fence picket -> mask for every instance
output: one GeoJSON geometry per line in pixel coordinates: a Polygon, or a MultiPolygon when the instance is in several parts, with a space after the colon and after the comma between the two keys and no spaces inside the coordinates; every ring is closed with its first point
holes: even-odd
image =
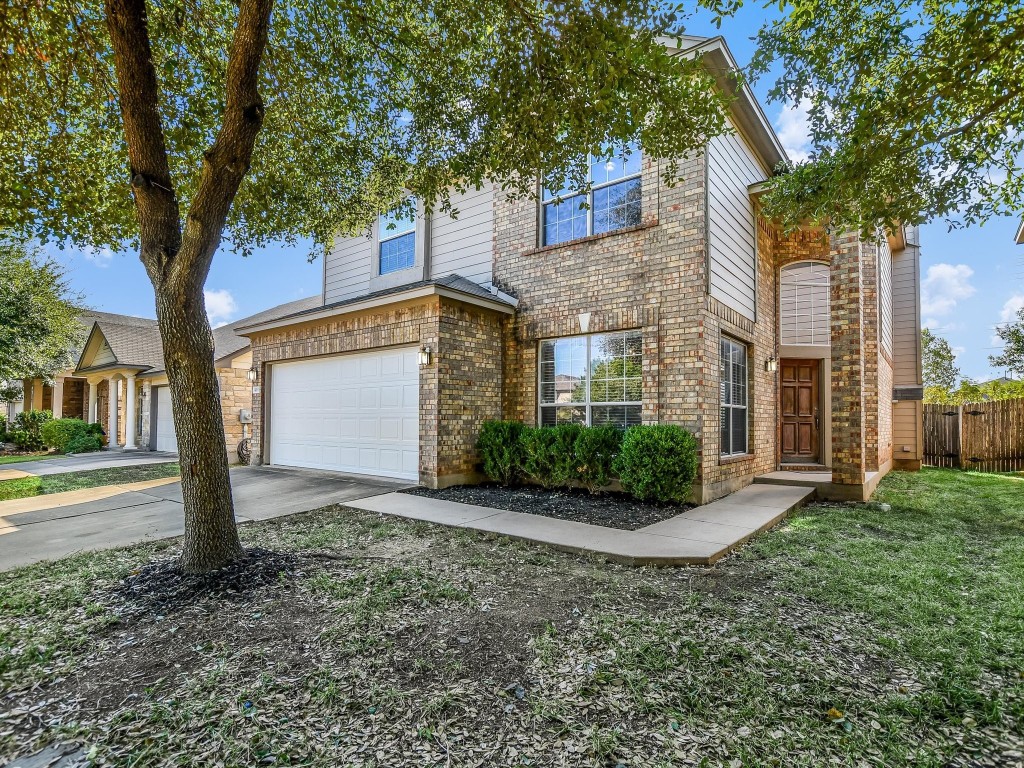
{"type": "Polygon", "coordinates": [[[924,409],[924,463],[932,466],[947,467],[960,467],[987,472],[1024,471],[1024,398],[1010,400],[970,403],[959,407],[934,404],[925,404],[924,409]]]}

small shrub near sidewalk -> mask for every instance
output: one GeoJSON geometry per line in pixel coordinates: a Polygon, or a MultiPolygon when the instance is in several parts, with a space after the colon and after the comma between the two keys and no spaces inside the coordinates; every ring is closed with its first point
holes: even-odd
{"type": "Polygon", "coordinates": [[[522,423],[514,421],[491,421],[483,423],[478,440],[477,447],[482,460],[484,473],[493,481],[508,487],[515,482],[522,471],[523,453],[522,434],[525,428],[522,423]]]}
{"type": "Polygon", "coordinates": [[[42,425],[40,432],[45,445],[64,453],[81,453],[100,450],[102,444],[101,440],[102,430],[99,424],[89,424],[80,419],[68,418],[48,421],[42,425]]]}
{"type": "Polygon", "coordinates": [[[558,437],[554,428],[540,427],[526,427],[521,435],[523,458],[523,471],[527,479],[533,483],[549,489],[557,486],[555,465],[557,460],[556,454],[558,449],[558,437]]]}
{"type": "Polygon", "coordinates": [[[590,493],[594,494],[611,483],[614,477],[613,463],[620,449],[623,437],[623,431],[613,426],[605,425],[581,429],[574,445],[577,479],[590,493]]]}
{"type": "Polygon", "coordinates": [[[18,413],[13,422],[13,426],[8,428],[8,439],[24,451],[38,451],[44,449],[45,443],[41,434],[41,429],[43,425],[52,419],[52,412],[48,410],[31,410],[18,413]]]}
{"type": "Polygon", "coordinates": [[[643,425],[629,428],[625,433],[620,451],[614,465],[623,488],[639,500],[666,503],[686,503],[698,466],[696,438],[691,434],[677,425],[643,425]]]}

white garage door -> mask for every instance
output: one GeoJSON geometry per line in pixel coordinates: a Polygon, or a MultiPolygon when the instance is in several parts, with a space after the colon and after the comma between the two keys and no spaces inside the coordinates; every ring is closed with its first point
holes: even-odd
{"type": "Polygon", "coordinates": [[[380,352],[352,354],[274,365],[271,372],[270,433],[270,460],[272,464],[376,475],[412,480],[418,480],[419,414],[419,376],[417,348],[402,348],[380,352]]]}
{"type": "Polygon", "coordinates": [[[174,452],[178,451],[169,387],[162,386],[157,389],[156,439],[155,444],[156,450],[174,452]]]}

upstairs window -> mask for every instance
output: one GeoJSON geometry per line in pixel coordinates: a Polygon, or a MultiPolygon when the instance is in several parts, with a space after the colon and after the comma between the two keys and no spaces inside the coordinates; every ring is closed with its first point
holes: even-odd
{"type": "Polygon", "coordinates": [[[552,245],[594,234],[600,234],[639,225],[641,221],[641,152],[634,144],[608,157],[592,156],[588,173],[591,192],[583,193],[570,189],[552,190],[547,188],[543,189],[543,245],[552,245]]]}
{"type": "Polygon", "coordinates": [[[780,340],[781,344],[828,346],[831,340],[830,307],[830,268],[828,264],[813,262],[800,262],[782,267],[780,277],[779,297],[780,311],[780,340]]]}
{"type": "Polygon", "coordinates": [[[623,429],[641,423],[642,405],[642,338],[640,330],[545,340],[540,345],[540,423],[544,427],[569,422],[591,425],[612,425],[623,429]]]}
{"type": "Polygon", "coordinates": [[[403,207],[380,216],[378,224],[378,242],[379,274],[383,275],[414,266],[415,262],[416,217],[414,213],[403,207]]]}

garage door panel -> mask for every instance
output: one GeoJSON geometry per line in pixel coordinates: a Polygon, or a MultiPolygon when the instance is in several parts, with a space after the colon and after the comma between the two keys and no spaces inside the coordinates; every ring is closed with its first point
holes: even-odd
{"type": "Polygon", "coordinates": [[[275,364],[271,377],[270,463],[358,473],[378,474],[413,480],[418,479],[419,423],[418,359],[416,348],[275,364]]]}

